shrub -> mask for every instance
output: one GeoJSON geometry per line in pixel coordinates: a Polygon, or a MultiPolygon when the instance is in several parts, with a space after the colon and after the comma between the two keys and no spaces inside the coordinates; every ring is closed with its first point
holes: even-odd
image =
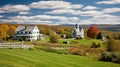
{"type": "Polygon", "coordinates": [[[53,43],[58,43],[59,39],[57,35],[50,35],[50,42],[53,43]]]}
{"type": "Polygon", "coordinates": [[[96,42],[93,42],[91,46],[92,48],[96,48],[100,47],[100,43],[97,44],[96,42]]]}
{"type": "Polygon", "coordinates": [[[85,54],[84,49],[79,46],[74,46],[70,49],[69,50],[70,54],[77,55],[86,56],[86,52],[85,54]]]}
{"type": "Polygon", "coordinates": [[[55,52],[57,51],[49,47],[45,47],[41,49],[45,50],[43,51],[50,52],[55,52]]]}
{"type": "Polygon", "coordinates": [[[111,51],[110,52],[114,51],[118,51],[117,47],[118,49],[118,43],[112,38],[110,38],[107,43],[107,51],[111,51]]]}
{"type": "Polygon", "coordinates": [[[120,63],[120,53],[118,52],[112,52],[104,51],[106,52],[102,52],[99,60],[104,61],[109,61],[117,63],[120,63]]]}
{"type": "Polygon", "coordinates": [[[29,48],[29,50],[34,50],[34,48],[29,48]]]}
{"type": "Polygon", "coordinates": [[[69,54],[69,51],[65,49],[60,49],[56,51],[56,53],[61,54],[69,54]]]}
{"type": "Polygon", "coordinates": [[[112,57],[113,59],[112,54],[113,53],[106,51],[104,52],[102,52],[101,55],[100,60],[103,61],[112,61],[112,57]]]}
{"type": "Polygon", "coordinates": [[[112,55],[113,57],[112,61],[116,63],[120,63],[120,53],[116,52],[115,51],[112,55]]]}

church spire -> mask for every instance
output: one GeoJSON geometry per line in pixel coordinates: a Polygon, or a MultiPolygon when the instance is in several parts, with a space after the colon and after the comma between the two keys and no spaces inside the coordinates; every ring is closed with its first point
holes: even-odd
{"type": "Polygon", "coordinates": [[[79,28],[79,24],[77,24],[74,26],[78,29],[79,28]]]}

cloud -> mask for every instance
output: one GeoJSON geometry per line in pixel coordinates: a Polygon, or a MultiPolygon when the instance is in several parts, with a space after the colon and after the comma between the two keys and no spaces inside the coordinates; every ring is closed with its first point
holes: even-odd
{"type": "Polygon", "coordinates": [[[60,1],[40,1],[38,2],[34,2],[29,5],[31,8],[44,9],[78,9],[84,6],[80,4],[71,4],[70,2],[60,1]]]}
{"type": "Polygon", "coordinates": [[[34,16],[19,16],[9,17],[9,19],[5,20],[7,19],[1,19],[0,21],[4,22],[8,22],[12,23],[10,22],[24,23],[41,23],[39,24],[43,23],[41,24],[45,23],[44,24],[56,23],[57,24],[59,22],[66,22],[71,21],[69,22],[74,21],[75,21],[75,22],[79,20],[79,18],[77,17],[72,17],[58,16],[44,15],[38,15],[34,16]],[[53,20],[58,20],[54,22],[53,20]]]}
{"type": "Polygon", "coordinates": [[[55,9],[57,10],[53,10],[48,12],[44,12],[44,13],[49,14],[79,14],[76,12],[79,12],[71,9],[55,9]]]}
{"type": "Polygon", "coordinates": [[[27,11],[31,9],[27,6],[25,5],[6,5],[2,7],[0,7],[0,13],[12,12],[23,11],[27,11]]]}
{"type": "Polygon", "coordinates": [[[47,12],[44,13],[48,14],[69,14],[73,15],[86,16],[91,16],[98,15],[102,14],[102,12],[93,10],[86,11],[74,10],[68,10],[59,9],[51,11],[47,12]]]}
{"type": "Polygon", "coordinates": [[[120,8],[107,8],[103,10],[103,13],[109,13],[120,12],[120,8]]]}
{"type": "Polygon", "coordinates": [[[103,12],[92,10],[90,11],[84,11],[80,12],[80,15],[83,16],[92,16],[101,15],[102,13],[103,12]]]}
{"type": "Polygon", "coordinates": [[[106,0],[102,1],[96,2],[96,4],[120,4],[120,0],[106,0]]]}
{"type": "Polygon", "coordinates": [[[84,10],[90,10],[99,9],[97,7],[93,6],[87,6],[82,9],[84,10]]]}
{"type": "Polygon", "coordinates": [[[25,11],[21,11],[21,12],[18,13],[23,15],[26,14],[31,14],[25,11]]]}
{"type": "Polygon", "coordinates": [[[107,14],[103,14],[101,15],[97,15],[92,18],[91,18],[87,20],[83,20],[82,19],[81,24],[120,24],[120,17],[119,16],[115,16],[107,14]]]}
{"type": "Polygon", "coordinates": [[[0,15],[0,18],[3,18],[5,16],[0,15]]]}

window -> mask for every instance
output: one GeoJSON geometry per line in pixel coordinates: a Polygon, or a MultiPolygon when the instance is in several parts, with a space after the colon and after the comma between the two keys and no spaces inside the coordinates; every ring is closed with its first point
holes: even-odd
{"type": "Polygon", "coordinates": [[[29,33],[30,34],[31,34],[30,30],[29,33]]]}
{"type": "Polygon", "coordinates": [[[27,31],[25,31],[25,34],[27,34],[27,31]]]}
{"type": "Polygon", "coordinates": [[[23,34],[23,32],[20,33],[23,34]]]}
{"type": "Polygon", "coordinates": [[[18,30],[17,33],[18,34],[19,34],[18,30]]]}
{"type": "Polygon", "coordinates": [[[37,32],[38,34],[40,33],[38,32],[37,32]]]}

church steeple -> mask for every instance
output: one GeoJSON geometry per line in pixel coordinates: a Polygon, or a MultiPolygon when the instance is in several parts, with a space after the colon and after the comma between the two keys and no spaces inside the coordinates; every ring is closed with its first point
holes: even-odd
{"type": "Polygon", "coordinates": [[[77,24],[74,26],[78,29],[79,28],[79,24],[77,24]]]}

